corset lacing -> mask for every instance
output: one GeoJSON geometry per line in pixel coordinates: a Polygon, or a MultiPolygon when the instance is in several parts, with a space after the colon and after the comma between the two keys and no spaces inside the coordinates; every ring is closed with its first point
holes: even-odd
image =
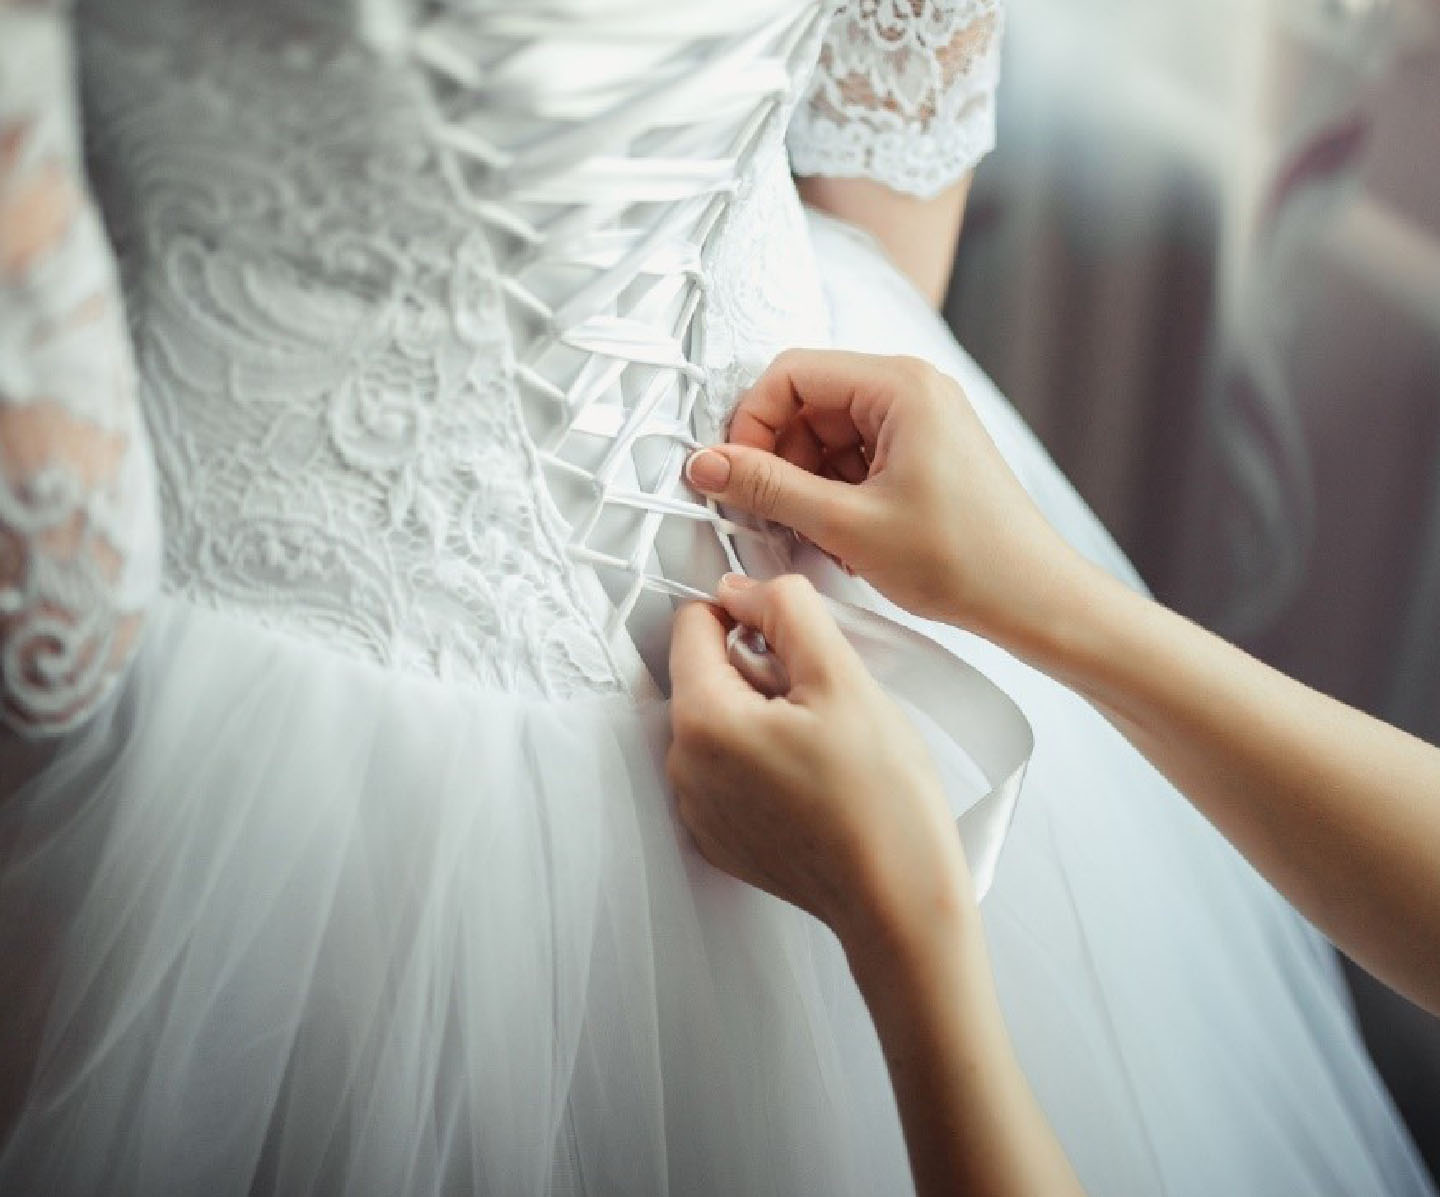
{"type": "Polygon", "coordinates": [[[712,528],[731,570],[742,569],[732,538],[751,533],[683,490],[682,461],[698,445],[692,417],[711,382],[699,360],[706,289],[704,254],[771,119],[795,83],[797,54],[821,17],[817,6],[767,3],[759,17],[739,19],[732,11],[689,5],[634,4],[605,15],[559,2],[476,16],[461,4],[435,4],[419,22],[408,48],[426,78],[432,135],[457,202],[519,249],[499,267],[511,314],[535,330],[533,337],[518,339],[517,380],[554,407],[558,421],[533,446],[545,468],[587,489],[584,503],[570,506],[568,551],[578,562],[624,573],[626,582],[613,603],[606,634],[617,636],[645,590],[683,598],[710,598],[710,592],[657,570],[656,540],[666,519],[692,521],[712,528]],[[593,543],[603,516],[618,509],[638,514],[626,523],[626,543],[593,543]],[[542,366],[557,348],[580,355],[572,380],[562,386],[542,366]],[[532,279],[580,279],[558,303],[547,302],[532,279]],[[648,380],[617,404],[622,375],[632,367],[648,368],[648,380]],[[659,49],[637,75],[632,53],[638,35],[659,49]],[[646,208],[644,221],[624,219],[639,204],[646,208]],[[727,148],[714,153],[722,129],[727,148]],[[703,40],[704,53],[686,53],[703,40]]]}

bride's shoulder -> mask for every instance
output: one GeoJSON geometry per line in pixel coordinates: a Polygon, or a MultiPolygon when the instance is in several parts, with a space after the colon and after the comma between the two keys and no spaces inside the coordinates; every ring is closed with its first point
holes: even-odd
{"type": "Polygon", "coordinates": [[[829,22],[813,75],[791,121],[788,145],[796,174],[874,179],[906,193],[931,196],[969,173],[995,143],[994,102],[1005,8],[1003,0],[828,0],[829,22]]]}

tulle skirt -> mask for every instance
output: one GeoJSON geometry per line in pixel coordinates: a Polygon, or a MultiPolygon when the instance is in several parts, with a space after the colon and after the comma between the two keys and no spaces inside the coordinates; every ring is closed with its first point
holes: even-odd
{"type": "MultiPolygon", "coordinates": [[[[898,1118],[875,1036],[833,936],[801,913],[711,871],[679,828],[662,768],[668,732],[665,706],[618,697],[550,704],[396,675],[172,598],[154,610],[141,653],[114,704],[57,748],[6,748],[0,810],[0,963],[3,968],[0,1193],[53,1194],[307,1193],[896,1194],[911,1189],[898,1118]]],[[[907,620],[986,671],[1018,700],[1036,730],[1036,755],[985,912],[1000,994],[1022,1063],[1085,1184],[1095,1193],[1428,1193],[1428,1182],[1360,1043],[1331,952],[1089,705],[990,646],[959,633],[907,620]]],[[[963,381],[1000,446],[1055,524],[1089,555],[1133,581],[1128,566],[1013,413],[909,287],[862,236],[813,218],[838,345],[924,355],[963,381]]]]}
{"type": "Polygon", "coordinates": [[[153,613],[147,646],[121,700],[3,809],[6,855],[0,918],[33,926],[32,942],[6,968],[48,1007],[37,1066],[0,1169],[7,1193],[198,1193],[878,1192],[903,1174],[903,1157],[876,1047],[833,938],[793,910],[713,873],[687,844],[665,782],[666,710],[620,698],[552,704],[455,689],[382,671],[178,602],[153,613]],[[844,1138],[874,1137],[873,1152],[836,1152],[844,1138]]]}

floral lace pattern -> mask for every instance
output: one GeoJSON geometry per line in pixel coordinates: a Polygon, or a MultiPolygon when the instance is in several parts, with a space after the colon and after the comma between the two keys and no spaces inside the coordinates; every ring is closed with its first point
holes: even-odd
{"type": "Polygon", "coordinates": [[[872,178],[905,193],[930,197],[964,176],[993,148],[995,137],[994,93],[998,80],[1003,20],[1002,0],[838,0],[814,76],[790,126],[789,149],[796,174],[872,178]]]}
{"type": "Polygon", "coordinates": [[[788,346],[822,346],[829,338],[828,315],[801,206],[790,177],[779,129],[772,145],[757,156],[758,168],[741,181],[725,224],[718,232],[710,253],[704,364],[712,377],[701,435],[721,438],[735,404],[775,355],[788,346]]]}
{"type": "Polygon", "coordinates": [[[102,94],[89,105],[98,174],[126,269],[147,413],[155,436],[164,514],[166,587],[206,605],[243,610],[267,625],[332,644],[388,666],[527,693],[562,696],[618,686],[605,645],[573,590],[571,569],[542,510],[517,406],[497,271],[480,230],[451,201],[418,120],[414,81],[406,71],[384,69],[343,29],[330,35],[305,17],[226,15],[210,5],[172,5],[163,37],[137,38],[97,19],[85,28],[83,63],[102,94]]]}
{"type": "MultiPolygon", "coordinates": [[[[120,263],[131,333],[127,339],[110,245],[84,197],[66,15],[0,3],[0,203],[24,208],[35,181],[59,188],[45,210],[64,215],[28,255],[13,218],[0,231],[0,651],[6,720],[27,731],[73,727],[101,699],[128,658],[162,571],[167,590],[394,668],[548,697],[620,689],[631,683],[633,662],[617,658],[587,567],[577,565],[528,428],[515,331],[505,311],[516,282],[485,225],[455,199],[413,62],[385,50],[406,38],[403,8],[335,0],[229,6],[208,0],[115,0],[82,7],[75,21],[92,177],[120,263]]],[[[891,9],[865,2],[838,13],[803,111],[792,111],[821,46],[818,25],[771,91],[782,99],[702,252],[706,311],[696,367],[710,381],[695,431],[716,437],[740,388],[785,343],[824,343],[827,317],[784,151],[816,154],[815,122],[858,102],[866,116],[845,137],[868,148],[867,166],[887,172],[920,121],[932,142],[983,74],[996,27],[993,7],[891,9]]],[[[695,0],[695,16],[732,33],[737,16],[695,0]]]]}
{"type": "Polygon", "coordinates": [[[144,607],[158,584],[159,537],[150,454],[135,401],[135,378],[110,250],[84,187],[75,119],[69,32],[59,14],[49,8],[0,6],[0,674],[5,689],[0,718],[23,735],[60,732],[78,722],[104,697],[136,645],[144,607]]]}

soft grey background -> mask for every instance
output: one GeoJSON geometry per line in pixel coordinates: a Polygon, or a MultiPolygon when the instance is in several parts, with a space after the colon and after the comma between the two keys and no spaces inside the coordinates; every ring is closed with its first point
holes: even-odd
{"type": "MultiPolygon", "coordinates": [[[[946,313],[961,339],[1016,403],[1161,597],[1293,675],[1440,744],[1440,0],[1013,0],[998,150],[980,171],[946,313]]],[[[1433,1168],[1440,1172],[1440,1025],[1364,978],[1356,978],[1357,1002],[1372,1050],[1433,1168]]]]}

